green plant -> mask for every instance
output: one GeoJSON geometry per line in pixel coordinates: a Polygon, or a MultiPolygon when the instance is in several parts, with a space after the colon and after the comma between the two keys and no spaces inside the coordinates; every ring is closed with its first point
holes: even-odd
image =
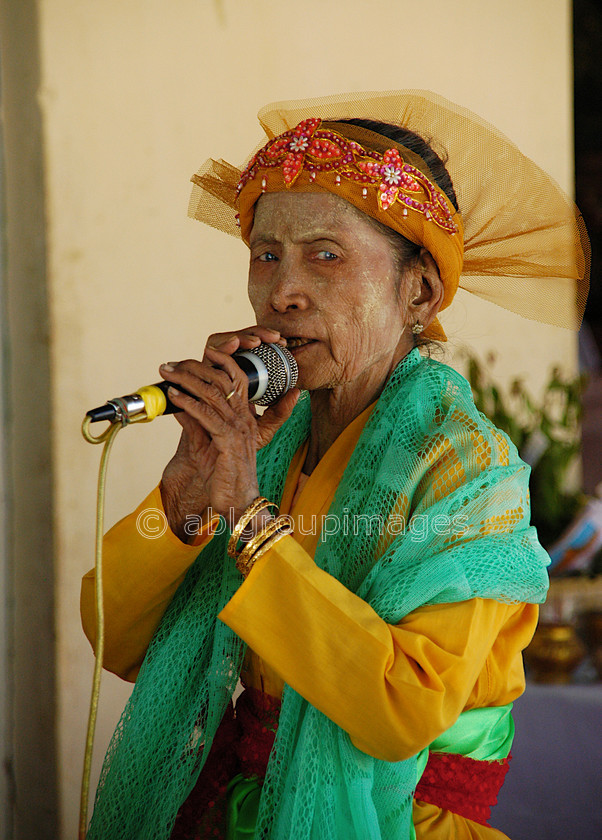
{"type": "Polygon", "coordinates": [[[580,423],[582,415],[582,396],[586,380],[583,375],[567,380],[556,367],[553,371],[540,400],[536,400],[528,391],[520,378],[513,380],[505,394],[493,380],[489,368],[495,363],[495,356],[489,355],[486,367],[472,355],[468,356],[468,377],[477,407],[510,437],[522,456],[532,467],[530,482],[531,508],[531,519],[544,546],[549,546],[571,522],[583,501],[583,494],[568,489],[567,479],[569,471],[580,451],[580,423]]]}

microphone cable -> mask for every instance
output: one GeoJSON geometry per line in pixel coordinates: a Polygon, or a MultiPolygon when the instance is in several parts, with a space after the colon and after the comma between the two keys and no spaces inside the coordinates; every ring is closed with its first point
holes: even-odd
{"type": "Polygon", "coordinates": [[[86,414],[84,418],[81,431],[85,441],[95,445],[104,444],[100,460],[97,489],[95,549],[95,610],[96,622],[95,659],[86,736],[81,788],[78,830],[78,840],[85,840],[88,826],[88,807],[92,759],[98,710],[105,641],[102,548],[103,543],[106,479],[109,456],[117,434],[128,424],[136,422],[150,422],[164,410],[164,397],[159,390],[149,386],[138,391],[145,403],[145,413],[128,418],[125,412],[121,414],[119,421],[114,421],[99,435],[93,435],[90,429],[92,418],[86,414]]]}

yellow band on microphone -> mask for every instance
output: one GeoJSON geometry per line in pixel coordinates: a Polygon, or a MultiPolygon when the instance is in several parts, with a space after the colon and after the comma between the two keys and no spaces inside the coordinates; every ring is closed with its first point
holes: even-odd
{"type": "Polygon", "coordinates": [[[142,398],[145,406],[146,416],[142,422],[149,422],[153,420],[164,413],[167,406],[167,402],[166,397],[162,390],[155,385],[144,386],[135,392],[142,398]]]}

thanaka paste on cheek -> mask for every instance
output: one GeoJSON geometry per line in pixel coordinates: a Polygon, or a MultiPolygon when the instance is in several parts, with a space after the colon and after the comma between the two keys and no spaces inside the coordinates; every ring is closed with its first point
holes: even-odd
{"type": "Polygon", "coordinates": [[[255,222],[251,236],[251,248],[264,241],[277,258],[272,261],[251,260],[249,294],[259,322],[280,330],[284,335],[315,338],[319,344],[299,354],[300,384],[309,389],[344,389],[351,404],[365,394],[379,393],[391,370],[410,347],[399,348],[407,318],[396,291],[398,274],[396,256],[390,242],[353,206],[333,194],[271,193],[261,197],[256,207],[255,222]],[[334,253],[333,260],[320,258],[321,247],[334,253]]]}

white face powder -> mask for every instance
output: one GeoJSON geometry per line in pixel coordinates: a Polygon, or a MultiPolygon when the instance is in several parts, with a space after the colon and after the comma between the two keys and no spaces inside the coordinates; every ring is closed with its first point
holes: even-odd
{"type": "Polygon", "coordinates": [[[265,194],[258,200],[250,242],[249,296],[259,324],[279,330],[285,337],[307,339],[310,343],[293,342],[300,373],[299,386],[311,390],[366,383],[386,378],[392,367],[413,345],[406,325],[415,321],[409,312],[410,302],[419,291],[419,278],[411,274],[396,293],[399,271],[392,245],[359,211],[343,199],[328,193],[282,193],[265,194]]]}

